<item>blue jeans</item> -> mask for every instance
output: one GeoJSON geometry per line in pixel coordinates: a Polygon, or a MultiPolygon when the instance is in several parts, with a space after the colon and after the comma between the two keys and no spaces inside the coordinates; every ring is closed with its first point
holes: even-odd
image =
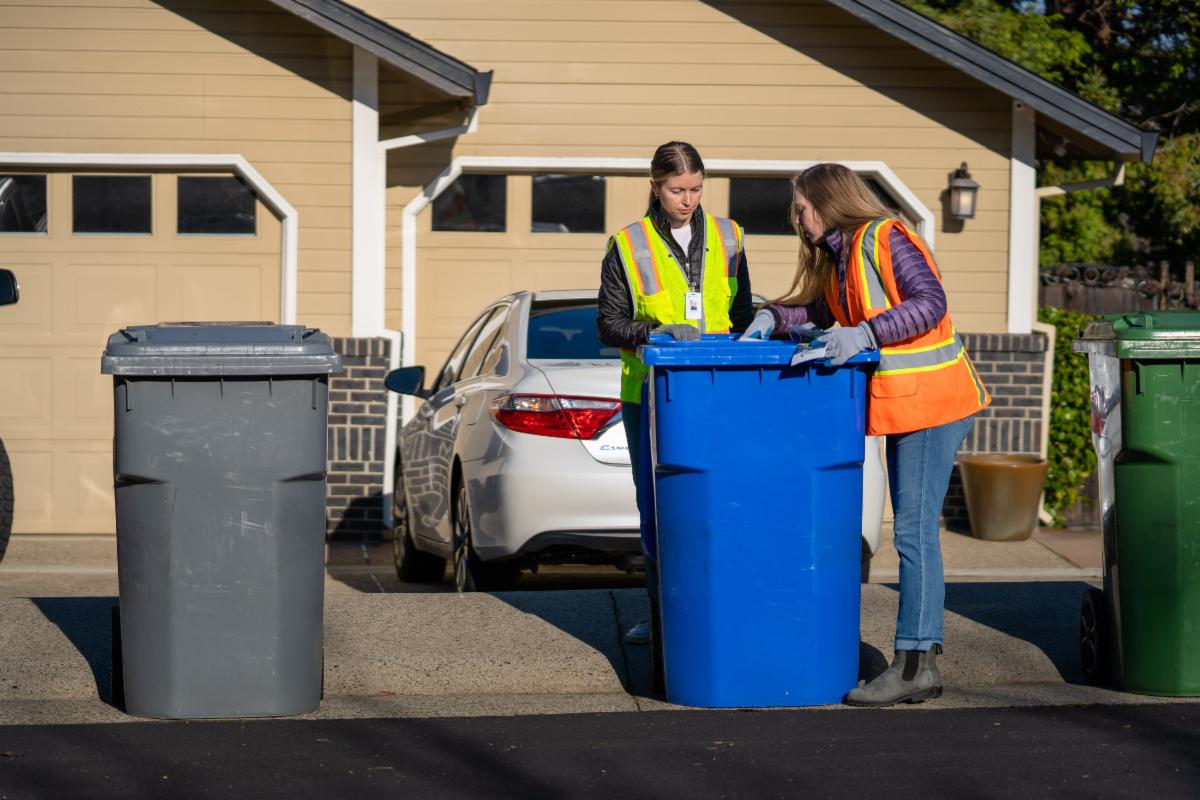
{"type": "MultiPolygon", "coordinates": [[[[652,467],[649,449],[649,411],[643,412],[644,404],[622,403],[622,421],[628,443],[632,474],[635,485],[636,501],[639,510],[641,534],[644,553],[651,559],[656,558],[657,553],[654,508],[652,467]]],[[[647,393],[643,390],[643,400],[647,399],[647,393]]]]}
{"type": "Polygon", "coordinates": [[[894,649],[926,651],[943,642],[943,629],[945,586],[940,546],[940,517],[956,454],[973,423],[973,417],[905,434],[887,435],[886,454],[894,517],[894,539],[899,558],[900,598],[894,649]]]}
{"type": "Polygon", "coordinates": [[[650,607],[650,623],[652,631],[652,690],[661,694],[665,692],[660,609],[659,605],[656,520],[653,487],[652,461],[650,452],[649,423],[648,392],[643,385],[642,404],[622,403],[622,420],[627,438],[639,512],[642,547],[645,559],[645,581],[650,607]]]}

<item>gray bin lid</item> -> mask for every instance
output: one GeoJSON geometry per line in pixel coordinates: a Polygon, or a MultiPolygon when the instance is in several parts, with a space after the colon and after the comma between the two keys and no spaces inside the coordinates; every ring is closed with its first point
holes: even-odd
{"type": "Polygon", "coordinates": [[[130,376],[232,376],[330,374],[341,371],[341,356],[333,351],[329,337],[318,330],[300,325],[281,325],[264,322],[180,322],[126,327],[110,336],[101,363],[102,374],[130,376]]]}

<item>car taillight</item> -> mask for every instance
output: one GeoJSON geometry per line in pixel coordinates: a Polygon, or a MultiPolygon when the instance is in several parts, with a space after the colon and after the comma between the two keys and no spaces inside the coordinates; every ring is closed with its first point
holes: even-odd
{"type": "Polygon", "coordinates": [[[607,399],[540,395],[516,394],[500,398],[490,403],[490,412],[497,422],[509,429],[517,432],[561,438],[591,439],[620,411],[620,401],[607,399]]]}

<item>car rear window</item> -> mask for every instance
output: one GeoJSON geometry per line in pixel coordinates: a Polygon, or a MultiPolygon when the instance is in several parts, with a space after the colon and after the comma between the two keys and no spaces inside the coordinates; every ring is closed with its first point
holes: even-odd
{"type": "Polygon", "coordinates": [[[543,305],[535,303],[530,312],[528,334],[527,357],[532,359],[582,360],[619,358],[619,349],[602,344],[599,339],[596,325],[597,309],[596,304],[570,305],[543,305]]]}

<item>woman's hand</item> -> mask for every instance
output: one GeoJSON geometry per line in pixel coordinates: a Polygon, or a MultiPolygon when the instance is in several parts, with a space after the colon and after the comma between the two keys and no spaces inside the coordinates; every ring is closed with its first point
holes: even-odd
{"type": "Polygon", "coordinates": [[[868,322],[864,321],[853,327],[840,327],[828,331],[814,340],[811,345],[801,344],[791,362],[792,365],[814,361],[826,361],[832,366],[841,366],[854,356],[863,351],[877,349],[877,343],[868,322]]]}
{"type": "Polygon", "coordinates": [[[775,314],[768,309],[764,308],[759,310],[746,330],[740,337],[738,341],[759,340],[766,340],[770,338],[775,329],[776,323],[775,314]]]}
{"type": "Polygon", "coordinates": [[[656,334],[667,335],[678,341],[698,341],[701,337],[700,332],[695,326],[684,324],[670,324],[660,326],[652,330],[650,334],[656,334]]]}

